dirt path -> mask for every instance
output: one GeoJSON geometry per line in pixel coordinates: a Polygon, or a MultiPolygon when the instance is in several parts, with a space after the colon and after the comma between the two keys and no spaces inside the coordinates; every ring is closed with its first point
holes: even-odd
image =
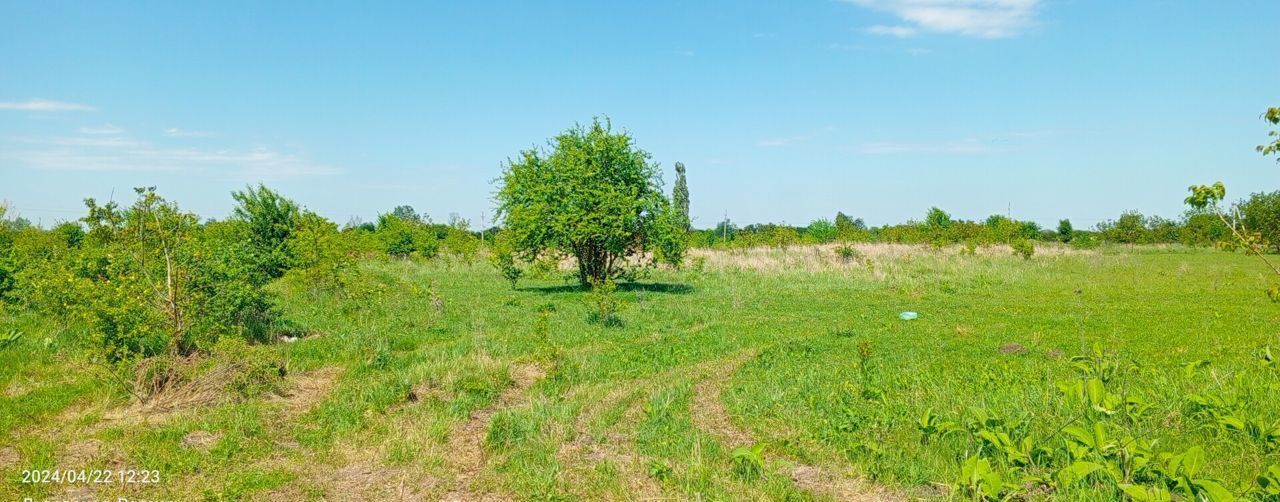
{"type": "MultiPolygon", "coordinates": [[[[690,405],[690,415],[695,426],[714,437],[729,450],[741,447],[754,445],[756,441],[750,432],[735,425],[721,397],[728,381],[741,366],[754,357],[753,352],[732,357],[723,365],[713,371],[694,387],[690,405]]],[[[797,463],[784,467],[776,467],[778,472],[788,477],[797,488],[813,495],[843,501],[898,501],[907,499],[882,487],[876,486],[866,480],[851,478],[818,466],[797,463]]]]}
{"type": "Polygon", "coordinates": [[[447,462],[456,474],[452,490],[443,497],[444,501],[486,501],[509,500],[511,497],[475,491],[471,485],[484,467],[487,457],[484,451],[484,441],[493,417],[498,411],[516,406],[527,400],[527,390],[545,375],[545,370],[539,366],[532,364],[514,366],[510,371],[513,385],[505,389],[491,405],[472,414],[471,418],[456,429],[449,436],[446,448],[447,462]]]}

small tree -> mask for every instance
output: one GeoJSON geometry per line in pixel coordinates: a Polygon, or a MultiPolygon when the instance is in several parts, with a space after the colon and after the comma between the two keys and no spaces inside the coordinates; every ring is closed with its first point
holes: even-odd
{"type": "Polygon", "coordinates": [[[392,210],[391,215],[406,221],[418,223],[428,223],[427,218],[418,214],[412,206],[406,205],[401,205],[396,207],[392,210]]]}
{"type": "Polygon", "coordinates": [[[819,243],[826,243],[835,240],[838,234],[836,225],[824,218],[820,218],[811,222],[806,229],[807,234],[819,243]]]}
{"type": "Polygon", "coordinates": [[[513,249],[529,261],[546,252],[559,252],[573,256],[577,259],[579,280],[584,287],[620,275],[626,258],[644,251],[679,229],[670,224],[678,219],[665,214],[674,210],[663,192],[657,165],[650,162],[651,155],[636,147],[630,133],[613,133],[610,122],[596,119],[589,127],[576,126],[550,140],[548,150],[529,149],[506,163],[496,198],[497,214],[510,234],[513,249]]]}
{"type": "Polygon", "coordinates": [[[287,247],[287,242],[297,227],[301,211],[297,204],[260,184],[255,188],[248,185],[244,191],[233,192],[232,195],[237,204],[233,211],[233,217],[247,223],[249,236],[255,250],[263,274],[270,278],[281,277],[289,267],[291,260],[287,247]]]}
{"type": "Polygon", "coordinates": [[[1061,219],[1057,228],[1057,235],[1059,240],[1064,243],[1072,241],[1074,231],[1073,226],[1069,219],[1061,219]]]}
{"type": "Polygon", "coordinates": [[[953,222],[951,215],[941,209],[936,207],[931,207],[926,215],[925,224],[926,226],[932,229],[944,230],[949,228],[953,222]]]}

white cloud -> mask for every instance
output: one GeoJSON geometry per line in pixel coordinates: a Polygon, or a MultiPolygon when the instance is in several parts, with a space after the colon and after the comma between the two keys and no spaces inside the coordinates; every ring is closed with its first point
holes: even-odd
{"type": "Polygon", "coordinates": [[[154,144],[120,134],[100,135],[84,135],[47,138],[8,138],[9,143],[23,146],[4,148],[6,152],[0,155],[28,168],[54,171],[143,172],[228,172],[239,173],[254,178],[266,178],[339,173],[337,168],[316,164],[299,155],[281,152],[268,148],[234,149],[178,148],[154,144]]]}
{"type": "Polygon", "coordinates": [[[91,111],[96,109],[91,106],[80,104],[38,98],[34,98],[23,101],[14,101],[0,102],[0,110],[11,110],[45,112],[82,111],[91,111]]]}
{"type": "Polygon", "coordinates": [[[791,146],[804,140],[807,138],[799,137],[787,137],[785,138],[775,138],[765,139],[758,142],[758,146],[763,147],[784,147],[791,146]]]}
{"type": "Polygon", "coordinates": [[[915,153],[956,154],[976,154],[993,153],[1001,150],[991,146],[990,142],[979,140],[975,138],[969,138],[961,140],[933,143],[927,142],[874,142],[861,144],[855,147],[854,151],[861,154],[892,154],[915,153]]]}
{"type": "Polygon", "coordinates": [[[890,36],[901,38],[908,38],[916,35],[917,30],[913,28],[905,26],[894,26],[876,25],[866,28],[865,32],[872,34],[890,36]]]}
{"type": "Polygon", "coordinates": [[[195,131],[176,128],[168,128],[163,131],[164,136],[169,137],[208,137],[213,136],[213,133],[204,131],[195,131]]]}
{"type": "Polygon", "coordinates": [[[100,126],[92,127],[83,127],[79,129],[79,132],[83,134],[96,135],[116,135],[124,133],[123,129],[108,123],[100,126]]]}
{"type": "MultiPolygon", "coordinates": [[[[889,13],[923,31],[987,38],[1002,38],[1016,36],[1033,24],[1041,0],[844,0],[844,1],[867,8],[889,13]]],[[[878,32],[876,28],[896,28],[873,26],[866,31],[873,33],[900,36],[890,31],[878,32]]]]}

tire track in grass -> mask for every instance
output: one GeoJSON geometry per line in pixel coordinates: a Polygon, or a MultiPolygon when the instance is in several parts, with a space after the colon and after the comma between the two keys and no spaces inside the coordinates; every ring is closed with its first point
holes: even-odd
{"type": "Polygon", "coordinates": [[[622,428],[633,428],[638,422],[644,400],[649,394],[646,379],[640,386],[617,385],[602,398],[590,402],[576,418],[573,425],[573,440],[562,444],[556,457],[573,469],[584,470],[595,464],[608,462],[617,468],[618,479],[629,489],[628,498],[632,500],[663,500],[662,487],[645,473],[641,457],[635,453],[636,448],[633,439],[617,431],[622,428]],[[621,419],[612,426],[613,432],[606,435],[602,441],[597,441],[589,431],[591,422],[611,408],[620,404],[627,404],[621,419]]]}
{"type": "MultiPolygon", "coordinates": [[[[733,357],[695,385],[690,403],[690,414],[695,427],[713,437],[731,451],[740,447],[749,447],[757,443],[750,432],[735,425],[721,397],[728,381],[745,363],[755,358],[756,353],[750,352],[733,357]]],[[[812,495],[843,501],[901,501],[907,498],[862,479],[851,478],[818,466],[787,462],[785,466],[775,466],[776,472],[789,478],[796,487],[812,495]]]]}
{"type": "Polygon", "coordinates": [[[579,471],[607,461],[618,469],[618,477],[630,491],[626,495],[626,500],[673,500],[678,498],[665,495],[663,485],[646,472],[643,455],[639,454],[634,434],[641,421],[645,402],[653,396],[661,386],[670,384],[672,379],[683,375],[704,373],[719,363],[718,359],[673,367],[645,376],[604,383],[596,386],[612,388],[597,399],[585,389],[573,391],[574,397],[579,399],[584,393],[589,401],[580,411],[574,421],[571,441],[563,443],[557,453],[557,458],[572,469],[579,471]],[[593,420],[625,401],[630,401],[618,422],[609,428],[613,431],[597,441],[589,431],[593,420]],[[632,435],[623,434],[622,430],[630,430],[632,435]]]}
{"type": "Polygon", "coordinates": [[[485,466],[487,459],[484,449],[485,439],[494,415],[499,411],[519,405],[528,398],[527,392],[532,385],[545,376],[545,369],[535,364],[525,364],[512,367],[509,372],[514,383],[501,392],[499,396],[491,405],[473,413],[469,419],[454,430],[449,436],[446,447],[447,463],[456,472],[452,489],[443,497],[443,501],[485,501],[508,500],[513,497],[475,491],[471,486],[485,466]]]}

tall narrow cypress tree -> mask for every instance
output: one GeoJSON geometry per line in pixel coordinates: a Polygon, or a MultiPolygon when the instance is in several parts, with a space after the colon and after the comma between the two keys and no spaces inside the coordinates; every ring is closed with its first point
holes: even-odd
{"type": "Polygon", "coordinates": [[[676,176],[675,184],[673,190],[673,201],[677,211],[684,225],[684,229],[688,231],[691,225],[689,214],[689,193],[686,180],[686,173],[684,164],[680,162],[675,162],[676,176]]]}

